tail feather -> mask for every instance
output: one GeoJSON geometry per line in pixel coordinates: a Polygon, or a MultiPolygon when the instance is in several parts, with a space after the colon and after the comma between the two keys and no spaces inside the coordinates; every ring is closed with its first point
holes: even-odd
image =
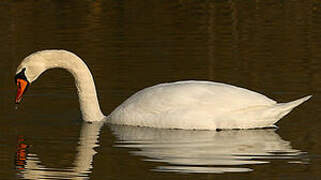
{"type": "MultiPolygon", "coordinates": [[[[275,127],[274,124],[296,107],[311,98],[311,95],[296,100],[291,102],[285,103],[279,103],[268,106],[267,105],[250,107],[246,109],[241,109],[224,115],[222,118],[225,121],[219,121],[217,128],[225,127],[229,127],[230,129],[234,128],[238,128],[245,129],[252,128],[275,127]],[[229,124],[223,124],[227,122],[229,124]]],[[[216,118],[219,119],[221,118],[216,118]]]]}
{"type": "Polygon", "coordinates": [[[313,96],[311,95],[307,96],[306,96],[302,98],[298,99],[297,100],[286,103],[281,103],[275,104],[277,105],[273,107],[272,111],[278,112],[278,118],[281,118],[288,114],[290,111],[304,102],[308,100],[313,96]]]}

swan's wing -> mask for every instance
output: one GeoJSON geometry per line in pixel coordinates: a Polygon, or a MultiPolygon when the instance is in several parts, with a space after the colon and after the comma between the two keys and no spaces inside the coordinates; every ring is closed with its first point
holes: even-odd
{"type": "MultiPolygon", "coordinates": [[[[155,126],[161,127],[177,126],[178,122],[176,122],[182,120],[181,124],[196,118],[201,119],[209,119],[222,113],[259,105],[269,105],[276,104],[276,102],[261,94],[241,88],[221,83],[217,83],[204,81],[183,81],[179,82],[161,84],[141,90],[129,98],[112,112],[110,116],[112,120],[112,123],[125,124],[156,127],[155,126]]],[[[203,124],[195,120],[193,120],[197,124],[203,124]]],[[[205,124],[210,122],[202,122],[205,124]]]]}

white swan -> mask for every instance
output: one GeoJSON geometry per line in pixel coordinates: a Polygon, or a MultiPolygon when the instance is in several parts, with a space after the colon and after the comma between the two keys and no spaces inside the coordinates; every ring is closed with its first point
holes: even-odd
{"type": "Polygon", "coordinates": [[[52,68],[62,68],[67,70],[74,76],[76,86],[78,91],[80,106],[82,117],[85,121],[100,121],[106,119],[111,123],[117,124],[163,128],[192,129],[226,129],[241,128],[239,129],[270,127],[297,106],[310,98],[310,95],[292,102],[286,103],[279,103],[261,94],[245,89],[222,83],[203,81],[182,81],[178,82],[161,84],[141,90],[129,98],[115,109],[109,116],[105,117],[101,111],[97,97],[93,78],[87,66],[79,57],[72,53],[64,50],[44,50],[32,54],[25,58],[17,68],[16,81],[18,88],[16,99],[16,103],[20,102],[25,91],[29,85],[34,81],[45,71],[52,68]]]}

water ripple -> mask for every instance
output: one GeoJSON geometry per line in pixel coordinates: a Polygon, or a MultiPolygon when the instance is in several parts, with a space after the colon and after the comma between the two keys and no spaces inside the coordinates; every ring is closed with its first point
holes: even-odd
{"type": "Polygon", "coordinates": [[[144,161],[160,162],[165,164],[154,168],[153,171],[191,173],[213,173],[236,172],[246,172],[253,171],[247,165],[263,164],[270,163],[271,160],[284,160],[289,163],[293,162],[300,163],[306,163],[305,153],[292,148],[289,141],[285,141],[277,134],[275,129],[261,130],[222,131],[221,132],[211,131],[200,131],[170,130],[122,126],[111,126],[113,133],[117,136],[118,140],[113,147],[122,148],[130,148],[130,153],[136,156],[142,156],[144,161]]]}

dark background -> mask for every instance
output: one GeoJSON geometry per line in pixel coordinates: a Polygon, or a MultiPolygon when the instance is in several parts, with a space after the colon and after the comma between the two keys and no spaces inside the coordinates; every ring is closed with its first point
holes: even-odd
{"type": "Polygon", "coordinates": [[[280,102],[286,102],[309,94],[313,95],[312,99],[297,108],[277,124],[281,128],[276,132],[284,139],[291,142],[292,147],[307,153],[310,160],[308,164],[290,164],[273,161],[269,164],[250,167],[255,170],[250,173],[226,173],[222,175],[211,175],[163,173],[157,173],[150,171],[155,164],[141,161],[141,157],[133,156],[124,149],[111,148],[115,138],[107,127],[103,127],[100,139],[100,146],[93,162],[94,167],[90,176],[94,179],[105,177],[112,179],[141,179],[152,178],[183,179],[190,178],[209,179],[216,177],[238,179],[243,177],[249,179],[280,177],[317,179],[320,175],[321,137],[320,138],[321,62],[321,2],[316,0],[296,1],[232,1],[187,1],[183,0],[153,1],[109,1],[45,0],[41,1],[33,0],[10,1],[2,0],[0,4],[0,171],[0,179],[12,179],[15,175],[14,158],[17,136],[23,135],[34,148],[29,150],[38,155],[47,167],[60,167],[71,166],[79,136],[81,125],[79,107],[72,76],[63,70],[50,70],[31,86],[26,95],[23,104],[16,111],[14,107],[15,85],[13,80],[16,68],[24,57],[35,51],[45,49],[67,49],[79,55],[89,66],[95,79],[101,106],[106,115],[132,94],[141,89],[158,83],[189,79],[213,80],[247,88],[264,94],[280,102]],[[112,159],[109,163],[104,159],[110,155],[112,159]]]}

